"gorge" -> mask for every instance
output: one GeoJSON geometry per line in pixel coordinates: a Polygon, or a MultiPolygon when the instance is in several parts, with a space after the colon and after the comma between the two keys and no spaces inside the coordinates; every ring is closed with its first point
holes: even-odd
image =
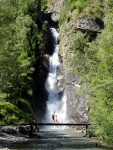
{"type": "Polygon", "coordinates": [[[36,91],[40,91],[37,97],[34,102],[35,108],[36,118],[37,122],[51,122],[51,115],[53,111],[56,111],[56,114],[61,117],[63,113],[65,114],[63,118],[64,118],[65,122],[73,123],[88,122],[88,108],[86,100],[87,100],[87,95],[80,96],[76,93],[77,89],[81,86],[77,83],[79,78],[75,75],[70,75],[68,71],[67,67],[65,63],[66,56],[62,56],[62,52],[66,50],[61,48],[63,48],[61,44],[65,37],[59,39],[60,50],[57,44],[59,42],[57,41],[58,35],[53,27],[57,29],[60,35],[61,28],[56,25],[59,20],[58,19],[59,13],[58,13],[63,7],[63,1],[61,2],[58,1],[54,8],[54,12],[55,8],[59,8],[59,11],[57,10],[55,17],[53,17],[55,12],[54,13],[49,12],[44,16],[50,16],[48,17],[44,17],[47,18],[48,24],[50,26],[50,30],[48,27],[48,43],[45,55],[46,55],[46,62],[45,59],[43,60],[44,64],[48,71],[46,78],[44,79],[44,83],[43,83],[41,88],[40,85],[38,90],[36,91]],[[56,34],[56,37],[54,37],[54,34],[56,34]],[[53,93],[57,93],[55,94],[53,96],[53,93]],[[58,103],[55,99],[57,99],[58,103]],[[56,106],[60,108],[56,108],[56,107],[56,106]]]}
{"type": "Polygon", "coordinates": [[[113,123],[112,119],[113,117],[113,61],[113,4],[112,0],[98,1],[100,0],[44,0],[46,1],[38,0],[15,0],[5,1],[0,0],[0,5],[0,62],[0,126],[11,125],[15,125],[46,122],[51,122],[51,113],[56,112],[56,115],[61,116],[62,112],[64,113],[65,122],[72,123],[90,122],[92,124],[88,129],[88,133],[90,136],[94,136],[108,143],[113,143],[112,131],[113,123]]]}

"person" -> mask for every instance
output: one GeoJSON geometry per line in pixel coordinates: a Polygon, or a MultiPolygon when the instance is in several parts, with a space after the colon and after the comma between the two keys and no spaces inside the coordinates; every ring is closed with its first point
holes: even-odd
{"type": "Polygon", "coordinates": [[[52,122],[55,122],[55,110],[52,114],[52,122]]]}
{"type": "Polygon", "coordinates": [[[58,119],[56,114],[55,121],[56,122],[58,123],[58,119]]]}

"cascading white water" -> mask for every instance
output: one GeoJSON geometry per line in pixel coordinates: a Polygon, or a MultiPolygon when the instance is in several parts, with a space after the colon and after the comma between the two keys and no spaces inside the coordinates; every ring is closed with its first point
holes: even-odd
{"type": "Polygon", "coordinates": [[[55,114],[57,115],[58,122],[65,122],[66,120],[66,96],[63,90],[62,94],[63,92],[63,95],[61,96],[59,96],[58,86],[57,83],[58,83],[56,75],[56,71],[60,63],[59,60],[58,54],[59,48],[57,43],[57,39],[59,34],[57,33],[56,29],[52,28],[50,28],[51,33],[53,37],[54,43],[54,51],[52,56],[50,56],[49,61],[50,62],[49,73],[47,79],[45,83],[45,86],[48,92],[49,96],[48,95],[47,107],[46,116],[45,114],[44,122],[52,122],[52,114],[55,110],[55,114]]]}

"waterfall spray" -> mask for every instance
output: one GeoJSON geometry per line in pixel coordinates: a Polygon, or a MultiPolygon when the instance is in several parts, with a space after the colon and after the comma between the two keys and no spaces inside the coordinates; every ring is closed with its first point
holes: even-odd
{"type": "Polygon", "coordinates": [[[59,48],[57,43],[58,35],[59,35],[55,29],[54,28],[50,28],[51,33],[54,41],[53,44],[55,45],[53,45],[54,47],[53,54],[54,55],[50,56],[49,61],[49,73],[45,83],[46,91],[47,89],[48,93],[49,97],[48,95],[47,107],[46,114],[44,120],[44,122],[52,122],[52,114],[55,110],[55,114],[57,115],[58,122],[60,123],[65,122],[66,118],[66,96],[64,91],[60,92],[63,94],[61,95],[59,95],[58,83],[57,78],[56,72],[59,65],[60,64],[58,54],[59,48]]]}

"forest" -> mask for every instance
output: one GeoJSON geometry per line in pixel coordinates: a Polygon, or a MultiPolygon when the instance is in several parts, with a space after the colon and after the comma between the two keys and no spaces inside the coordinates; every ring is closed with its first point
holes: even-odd
{"type": "Polygon", "coordinates": [[[16,124],[34,122],[34,115],[33,111],[32,102],[34,86],[34,81],[33,79],[35,75],[39,79],[41,75],[41,59],[43,54],[44,46],[45,46],[43,41],[46,36],[46,22],[42,23],[36,18],[40,18],[40,3],[36,0],[24,0],[26,1],[20,0],[0,0],[0,38],[0,93],[0,125],[16,124]]]}
{"type": "MultiPolygon", "coordinates": [[[[42,78],[42,74],[43,68],[42,63],[43,59],[42,59],[46,44],[46,39],[48,24],[41,16],[41,11],[47,13],[47,3],[56,0],[49,0],[42,2],[39,0],[0,0],[0,68],[0,125],[17,124],[25,123],[29,123],[34,121],[34,113],[32,105],[32,100],[34,95],[35,87],[35,78],[37,77],[37,82],[41,82],[42,78]]],[[[80,31],[75,32],[71,30],[71,37],[69,40],[69,46],[67,50],[67,60],[71,67],[69,72],[72,74],[76,74],[80,76],[79,80],[79,84],[83,85],[81,89],[78,92],[78,94],[84,94],[84,93],[89,95],[87,102],[90,109],[89,114],[89,120],[91,124],[88,130],[90,135],[95,136],[99,139],[112,144],[113,142],[113,73],[113,14],[113,0],[65,0],[64,7],[65,7],[60,13],[59,25],[61,28],[61,32],[65,32],[65,34],[69,32],[65,25],[70,21],[76,21],[76,19],[82,16],[91,16],[98,20],[101,19],[104,25],[102,31],[98,34],[94,40],[90,41],[89,39],[89,35],[80,31]],[[74,54],[70,56],[70,50],[74,54]]],[[[60,41],[63,39],[59,39],[60,41]]]]}

